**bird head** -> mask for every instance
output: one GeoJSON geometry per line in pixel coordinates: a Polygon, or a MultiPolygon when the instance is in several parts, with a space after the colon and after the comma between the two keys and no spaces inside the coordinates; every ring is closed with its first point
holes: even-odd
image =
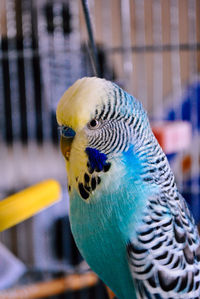
{"type": "Polygon", "coordinates": [[[124,152],[128,152],[131,146],[140,147],[140,140],[139,136],[141,126],[145,127],[149,127],[147,116],[142,107],[141,103],[118,86],[107,80],[94,77],[86,77],[76,81],[63,95],[57,107],[57,121],[61,128],[61,149],[62,153],[65,158],[68,176],[68,183],[69,191],[77,190],[80,196],[85,200],[89,199],[97,190],[102,181],[109,186],[109,180],[119,174],[119,168],[124,166],[118,162],[124,152]]]}

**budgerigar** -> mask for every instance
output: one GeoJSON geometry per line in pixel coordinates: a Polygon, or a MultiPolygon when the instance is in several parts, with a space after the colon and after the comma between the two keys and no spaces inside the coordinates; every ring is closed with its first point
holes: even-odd
{"type": "Polygon", "coordinates": [[[165,155],[160,147],[151,130],[147,115],[139,101],[112,82],[99,78],[83,78],[74,83],[63,95],[58,105],[57,112],[57,119],[61,129],[61,146],[66,162],[70,200],[70,219],[72,232],[80,252],[90,266],[113,291],[118,299],[151,298],[157,299],[166,298],[191,298],[195,299],[200,298],[200,243],[197,228],[185,201],[178,191],[174,177],[165,155]]]}

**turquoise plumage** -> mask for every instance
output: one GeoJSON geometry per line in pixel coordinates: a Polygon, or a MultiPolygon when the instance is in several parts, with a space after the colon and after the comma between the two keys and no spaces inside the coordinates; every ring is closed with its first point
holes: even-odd
{"type": "Polygon", "coordinates": [[[68,187],[70,195],[70,219],[72,232],[79,250],[90,266],[113,291],[119,299],[146,298],[150,299],[179,298],[200,298],[200,245],[198,232],[193,219],[182,196],[178,192],[173,174],[170,168],[166,157],[156,140],[151,130],[147,116],[140,102],[113,83],[103,79],[93,78],[83,78],[70,87],[60,100],[57,111],[57,119],[62,131],[61,142],[62,153],[65,157],[68,177],[68,187]]]}

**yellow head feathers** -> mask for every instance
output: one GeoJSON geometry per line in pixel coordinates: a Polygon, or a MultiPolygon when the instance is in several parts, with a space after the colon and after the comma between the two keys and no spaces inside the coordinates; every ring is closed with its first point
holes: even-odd
{"type": "Polygon", "coordinates": [[[57,110],[57,120],[60,125],[64,125],[68,126],[72,128],[76,131],[84,127],[92,117],[95,111],[95,108],[102,104],[105,99],[108,92],[113,87],[112,83],[103,79],[98,78],[94,77],[84,77],[84,78],[77,80],[63,95],[58,105],[57,110]]]}

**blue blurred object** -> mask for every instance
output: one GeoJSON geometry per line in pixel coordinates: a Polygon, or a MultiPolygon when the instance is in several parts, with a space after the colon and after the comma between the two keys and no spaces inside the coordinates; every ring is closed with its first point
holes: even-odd
{"type": "Polygon", "coordinates": [[[200,171],[199,173],[200,165],[200,158],[199,154],[200,142],[200,81],[196,79],[196,81],[189,85],[184,92],[183,97],[174,101],[169,101],[165,110],[164,120],[179,120],[190,121],[192,128],[192,141],[190,146],[184,153],[180,153],[169,155],[168,158],[178,181],[181,174],[183,180],[182,182],[181,191],[183,195],[186,199],[194,216],[197,223],[200,222],[200,171]]]}
{"type": "Polygon", "coordinates": [[[168,106],[168,111],[166,111],[166,114],[165,119],[168,120],[177,120],[177,116],[181,114],[181,119],[186,121],[190,121],[192,125],[193,133],[198,127],[198,131],[200,127],[200,116],[199,118],[200,112],[200,81],[196,81],[187,87],[186,91],[182,99],[176,102],[178,103],[176,104],[173,103],[173,107],[168,106]]]}
{"type": "Polygon", "coordinates": [[[0,290],[7,288],[13,285],[26,271],[27,270],[25,264],[15,256],[1,243],[0,244],[0,261],[1,259],[0,268],[0,290]]]}

